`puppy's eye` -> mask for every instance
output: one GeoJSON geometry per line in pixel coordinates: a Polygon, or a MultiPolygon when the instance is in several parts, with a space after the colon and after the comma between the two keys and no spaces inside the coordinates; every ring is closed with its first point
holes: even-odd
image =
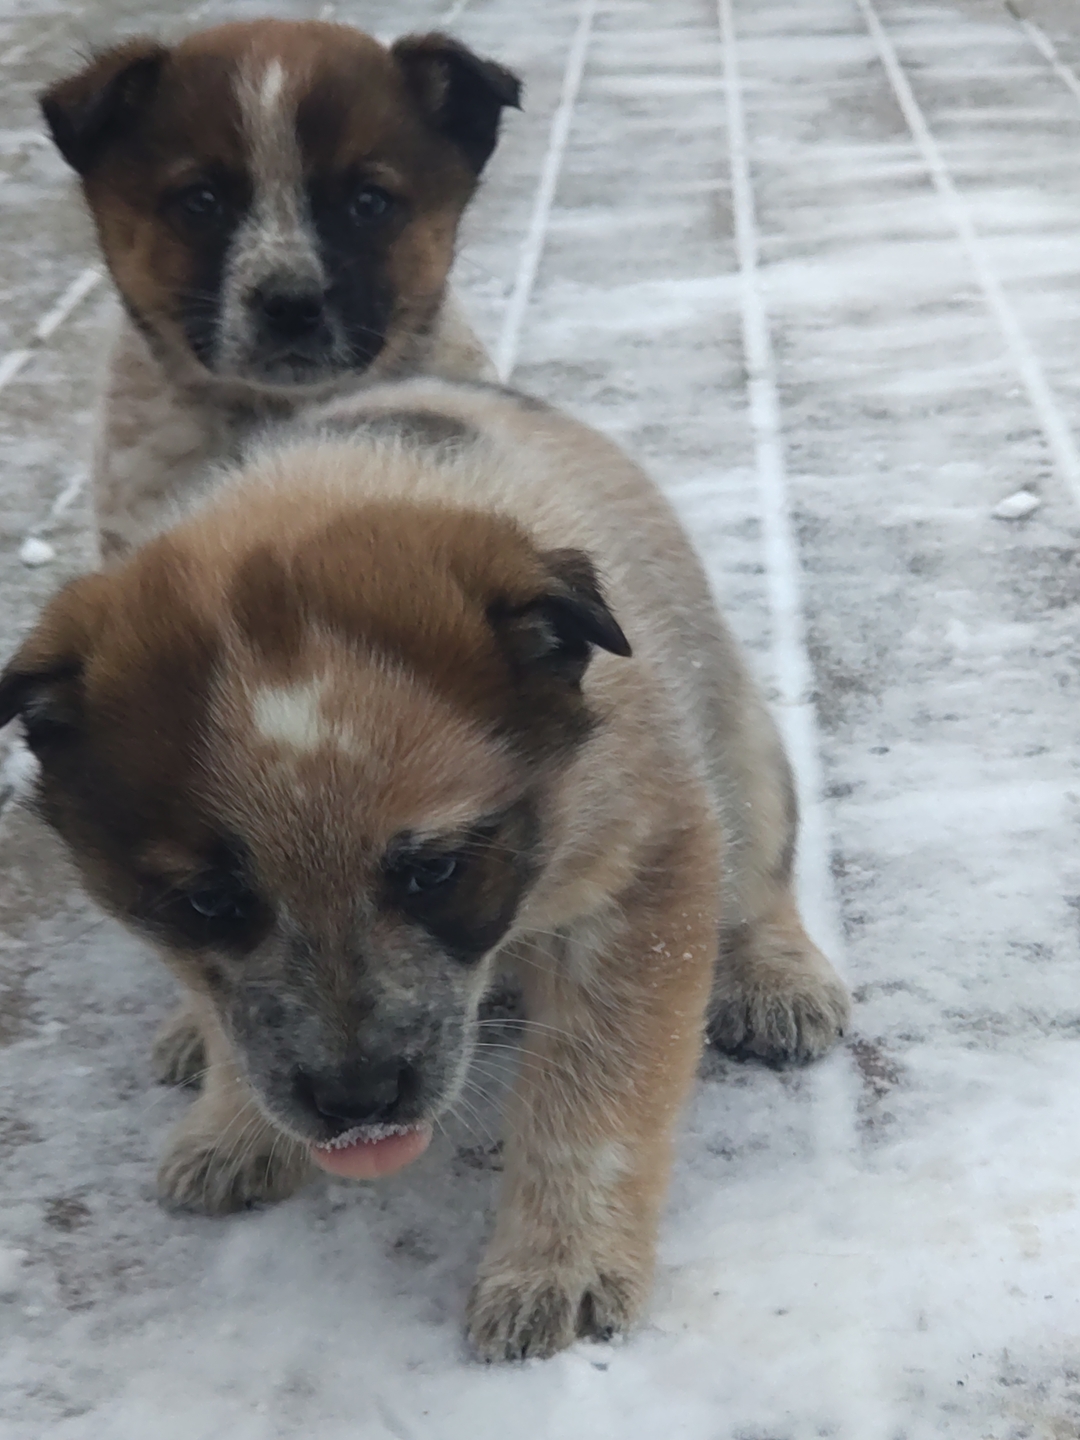
{"type": "Polygon", "coordinates": [[[409,895],[418,895],[432,891],[448,884],[458,873],[460,866],[459,858],[452,856],[422,856],[401,857],[392,867],[393,876],[409,895]]]}
{"type": "Polygon", "coordinates": [[[200,183],[189,187],[176,195],[173,200],[174,207],[184,218],[199,224],[210,224],[219,221],[224,215],[224,201],[215,188],[207,183],[200,183]]]}
{"type": "Polygon", "coordinates": [[[356,191],[348,203],[348,213],[353,222],[359,225],[369,225],[382,220],[388,216],[394,204],[393,197],[386,191],[376,185],[365,185],[356,191]]]}
{"type": "Polygon", "coordinates": [[[186,893],[188,904],[199,915],[209,919],[236,920],[245,918],[252,907],[253,898],[240,888],[226,885],[207,884],[186,893]]]}

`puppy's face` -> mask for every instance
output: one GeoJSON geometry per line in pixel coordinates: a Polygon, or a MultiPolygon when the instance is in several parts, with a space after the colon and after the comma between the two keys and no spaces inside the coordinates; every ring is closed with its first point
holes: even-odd
{"type": "Polygon", "coordinates": [[[163,946],[184,980],[210,997],[264,1108],[275,1122],[314,1144],[366,1126],[429,1121],[452,1104],[466,1068],[492,953],[506,940],[545,864],[549,787],[587,738],[592,722],[579,685],[593,645],[629,653],[584,557],[574,552],[539,554],[509,521],[400,506],[341,517],[326,529],[210,562],[190,538],[155,541],[119,571],[87,578],[62,591],[0,681],[0,722],[19,714],[40,764],[39,807],[67,842],[91,891],[116,915],[163,946]]]}
{"type": "Polygon", "coordinates": [[[518,103],[519,82],[508,72],[441,35],[403,39],[389,49],[350,27],[313,22],[264,21],[229,25],[198,34],[172,49],[142,39],[126,42],[44,93],[41,104],[55,143],[81,177],[108,264],[130,313],[172,367],[183,375],[268,390],[320,387],[342,374],[393,370],[430,327],[443,294],[460,215],[496,142],[501,108],[518,103]]]}

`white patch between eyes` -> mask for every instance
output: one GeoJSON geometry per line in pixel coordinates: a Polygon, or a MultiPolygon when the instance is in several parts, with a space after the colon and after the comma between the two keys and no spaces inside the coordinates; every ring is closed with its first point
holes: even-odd
{"type": "Polygon", "coordinates": [[[285,72],[280,60],[275,58],[267,66],[262,79],[259,92],[259,102],[264,114],[268,117],[278,108],[284,86],[285,72]]]}

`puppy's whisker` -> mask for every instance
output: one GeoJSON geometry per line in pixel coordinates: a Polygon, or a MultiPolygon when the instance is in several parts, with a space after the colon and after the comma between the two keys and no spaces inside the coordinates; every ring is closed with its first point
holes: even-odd
{"type": "Polygon", "coordinates": [[[535,1107],[530,1096],[519,1088],[512,1093],[503,1109],[501,1120],[502,1127],[509,1132],[510,1137],[516,1140],[523,1139],[522,1133],[515,1121],[511,1107],[519,1104],[524,1106],[533,1119],[536,1115],[535,1107]]]}
{"type": "Polygon", "coordinates": [[[465,1104],[464,1098],[460,1096],[448,1109],[448,1113],[454,1117],[463,1127],[470,1138],[482,1140],[486,1137],[477,1133],[468,1119],[460,1112],[458,1107],[465,1104]]]}
{"type": "Polygon", "coordinates": [[[197,1103],[199,1084],[209,1072],[209,1066],[192,1076],[191,1080],[156,1084],[142,1099],[136,1113],[140,1119],[144,1119],[153,1108],[184,1094],[189,1089],[192,1093],[190,1097],[193,1103],[197,1103]]]}
{"type": "Polygon", "coordinates": [[[573,1067],[565,1062],[543,1053],[532,1052],[517,1046],[504,1046],[489,1042],[480,1042],[477,1047],[478,1061],[488,1057],[494,1061],[498,1061],[515,1070],[531,1069],[539,1074],[547,1074],[551,1073],[573,1075],[577,1073],[573,1067]],[[506,1052],[511,1058],[503,1059],[501,1055],[492,1052],[506,1052]]]}

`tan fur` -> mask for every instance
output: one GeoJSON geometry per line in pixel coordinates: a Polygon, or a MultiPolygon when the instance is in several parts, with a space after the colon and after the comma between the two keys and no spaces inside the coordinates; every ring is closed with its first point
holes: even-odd
{"type": "MultiPolygon", "coordinates": [[[[640,1316],[648,1291],[674,1133],[707,1029],[721,1043],[777,1061],[810,1059],[834,1045],[849,1016],[845,988],[802,929],[791,887],[795,820],[789,771],[774,727],[714,606],[700,567],[669,508],[642,472],[605,439],[537,403],[488,387],[417,379],[337,401],[255,453],[202,508],[112,572],[62,591],[0,686],[25,713],[97,727],[76,769],[44,730],[42,803],[104,903],[126,915],[136,869],[185,884],[220,826],[244,837],[264,892],[310,936],[309,954],[328,957],[317,997],[331,1025],[365,1024],[348,955],[380,957],[368,980],[390,1005],[408,1003],[427,984],[414,970],[415,943],[378,903],[377,861],[401,834],[441,834],[531,796],[538,831],[505,829],[468,895],[468,917],[499,909],[518,852],[536,865],[507,930],[481,967],[454,978],[456,1003],[472,1008],[498,967],[517,966],[529,1018],[507,1132],[506,1177],[494,1233],[469,1304],[470,1337],[485,1359],[550,1354],[582,1334],[606,1337],[640,1316]],[[586,555],[600,568],[607,604],[634,649],[627,659],[610,631],[579,685],[544,657],[562,604],[604,607],[590,587],[586,555]],[[85,817],[99,766],[117,819],[85,817]],[[134,838],[125,827],[134,805],[153,833],[134,838]]],[[[160,1179],[166,1200],[216,1210],[290,1190],[306,1173],[293,1125],[272,1118],[261,1080],[251,1086],[251,1038],[229,1050],[222,1029],[224,960],[172,949],[165,955],[194,998],[159,1043],[158,1066],[173,1079],[189,1079],[206,1053],[208,1088],[172,1143],[160,1179]],[[251,1123],[253,1146],[236,1150],[227,1139],[251,1123]]]]}
{"type": "MultiPolygon", "coordinates": [[[[229,385],[220,397],[207,385],[189,386],[175,384],[127,316],[119,316],[94,447],[91,476],[99,553],[104,561],[116,560],[170,522],[180,509],[217,481],[217,466],[234,458],[259,420],[233,403],[229,385]]],[[[393,366],[407,372],[412,369],[460,380],[495,378],[491,362],[453,295],[447,294],[430,335],[402,341],[402,351],[393,366]]],[[[374,383],[383,376],[383,364],[375,375],[358,378],[355,385],[374,383]]],[[[298,410],[310,402],[305,398],[294,406],[275,402],[275,409],[298,410]]]]}

